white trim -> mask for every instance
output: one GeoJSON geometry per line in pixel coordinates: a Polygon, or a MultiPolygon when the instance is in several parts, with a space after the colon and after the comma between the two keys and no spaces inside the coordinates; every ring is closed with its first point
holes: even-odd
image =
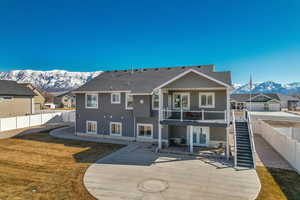
{"type": "Polygon", "coordinates": [[[6,102],[12,101],[14,98],[13,96],[0,96],[0,100],[6,102]],[[11,98],[9,99],[3,99],[5,98],[11,98]]]}
{"type": "Polygon", "coordinates": [[[122,123],[120,122],[110,122],[110,136],[122,136],[122,123]],[[120,133],[118,134],[113,134],[112,131],[112,125],[114,124],[121,126],[120,127],[120,133]]]}
{"type": "Polygon", "coordinates": [[[152,139],[153,139],[153,124],[149,123],[137,123],[137,128],[136,126],[137,130],[137,138],[152,139]],[[151,137],[143,136],[139,136],[139,126],[150,126],[151,128],[151,137]]]}
{"type": "Polygon", "coordinates": [[[98,109],[98,100],[99,96],[98,98],[99,95],[96,93],[86,93],[85,96],[85,108],[88,109],[98,109]],[[87,104],[87,96],[89,95],[93,95],[97,97],[96,100],[96,107],[88,107],[87,104]]]}
{"type": "Polygon", "coordinates": [[[152,95],[152,93],[130,93],[130,95],[136,96],[143,95],[152,95]]]}
{"type": "Polygon", "coordinates": [[[199,91],[204,90],[226,90],[226,88],[222,87],[212,87],[210,88],[165,88],[166,90],[171,91],[176,91],[180,90],[178,91],[183,90],[185,91],[190,90],[188,91],[192,90],[193,92],[193,90],[197,91],[201,90],[199,91]]]}
{"type": "Polygon", "coordinates": [[[125,109],[128,110],[133,110],[133,107],[129,107],[127,106],[128,104],[128,96],[132,94],[126,93],[125,94],[125,109]]]}
{"type": "MultiPolygon", "coordinates": [[[[190,136],[191,138],[190,139],[190,145],[192,142],[193,146],[207,146],[205,147],[209,146],[210,142],[210,127],[204,126],[190,126],[190,136]],[[206,135],[206,144],[194,144],[193,141],[193,129],[194,127],[198,127],[203,129],[201,130],[207,130],[206,135]]],[[[188,132],[188,129],[187,130],[188,132]]]]}
{"type": "Polygon", "coordinates": [[[72,91],[71,93],[77,94],[78,92],[78,94],[85,93],[93,93],[91,94],[100,93],[120,93],[124,92],[122,93],[127,92],[132,92],[130,90],[126,90],[122,91],[117,90],[113,91],[114,90],[110,91],[72,91]]]}
{"type": "Polygon", "coordinates": [[[213,92],[199,92],[199,96],[198,94],[199,100],[199,108],[215,108],[215,93],[213,92]],[[202,105],[202,101],[201,97],[202,95],[206,95],[206,99],[208,95],[212,95],[212,105],[208,105],[204,106],[202,105]]]}
{"type": "Polygon", "coordinates": [[[111,104],[120,104],[121,102],[121,93],[117,92],[119,93],[113,92],[115,93],[111,93],[111,104]],[[114,103],[113,98],[114,95],[118,95],[119,97],[118,101],[115,101],[114,103]]]}
{"type": "MultiPolygon", "coordinates": [[[[182,109],[180,108],[176,108],[175,105],[175,97],[174,96],[180,94],[180,95],[184,94],[182,95],[187,95],[188,97],[188,107],[186,108],[182,108],[185,109],[190,109],[190,93],[188,92],[175,92],[171,95],[173,95],[172,98],[173,96],[172,102],[172,108],[175,109],[182,109]]],[[[181,103],[181,108],[182,106],[182,101],[181,103]]]]}
{"type": "Polygon", "coordinates": [[[97,126],[97,121],[86,120],[86,133],[91,134],[97,134],[98,131],[97,126]],[[89,132],[88,129],[88,123],[95,123],[96,127],[96,131],[94,132],[89,132]]]}
{"type": "Polygon", "coordinates": [[[159,95],[158,94],[154,94],[151,96],[152,104],[152,110],[159,110],[160,104],[159,99],[159,95]],[[157,108],[154,108],[154,96],[158,96],[158,102],[159,104],[157,108]]]}
{"type": "Polygon", "coordinates": [[[193,69],[188,69],[190,70],[185,71],[166,82],[157,87],[152,91],[154,91],[163,87],[178,79],[191,72],[193,72],[210,80],[215,82],[228,88],[232,88],[233,87],[225,83],[215,79],[203,73],[193,69]]]}

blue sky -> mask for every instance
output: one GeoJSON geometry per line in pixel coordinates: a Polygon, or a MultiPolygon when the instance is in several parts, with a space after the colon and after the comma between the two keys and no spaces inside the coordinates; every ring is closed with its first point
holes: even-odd
{"type": "Polygon", "coordinates": [[[255,82],[269,80],[284,82],[300,81],[300,0],[249,1],[213,0],[190,1],[186,0],[148,0],[122,1],[114,0],[102,0],[38,1],[0,0],[0,71],[7,71],[15,69],[27,69],[42,70],[61,69],[73,71],[89,71],[128,68],[132,65],[136,67],[150,67],[207,64],[216,64],[218,70],[231,70],[233,74],[233,82],[246,83],[251,72],[255,82]]]}

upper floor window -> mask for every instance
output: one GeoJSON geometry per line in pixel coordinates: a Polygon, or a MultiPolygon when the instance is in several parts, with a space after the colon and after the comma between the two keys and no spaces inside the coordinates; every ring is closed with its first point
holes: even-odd
{"type": "Polygon", "coordinates": [[[86,94],[86,108],[98,108],[98,94],[86,94]]]}
{"type": "Polygon", "coordinates": [[[152,94],[152,109],[154,110],[158,110],[159,108],[159,95],[158,94],[154,94],[153,96],[152,94]]]}
{"type": "Polygon", "coordinates": [[[112,93],[111,96],[111,103],[114,104],[120,104],[121,102],[121,94],[119,93],[112,93]]]}
{"type": "Polygon", "coordinates": [[[129,95],[131,94],[126,93],[126,109],[133,109],[133,95],[129,95]]]}
{"type": "Polygon", "coordinates": [[[214,108],[215,106],[215,94],[213,93],[199,93],[199,107],[206,108],[214,108]]]}

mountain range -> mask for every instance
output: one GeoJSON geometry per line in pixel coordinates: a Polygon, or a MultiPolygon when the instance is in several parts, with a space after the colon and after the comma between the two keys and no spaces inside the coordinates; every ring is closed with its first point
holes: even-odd
{"type": "Polygon", "coordinates": [[[58,92],[69,91],[75,89],[97,76],[101,73],[101,71],[91,72],[72,72],[61,70],[44,71],[26,70],[14,70],[9,72],[0,72],[0,80],[13,80],[22,83],[31,83],[36,87],[48,92],[58,92]]]}
{"type": "MultiPolygon", "coordinates": [[[[72,90],[77,88],[100,74],[103,71],[89,72],[71,72],[63,70],[42,71],[28,70],[15,70],[8,72],[0,72],[0,80],[12,80],[24,83],[24,82],[33,84],[35,86],[45,91],[50,92],[60,92],[72,90]]],[[[252,93],[269,93],[292,94],[300,94],[300,82],[286,83],[280,83],[272,81],[266,81],[259,83],[254,83],[252,89],[252,93]]],[[[235,89],[234,93],[250,93],[249,84],[233,84],[235,89]]]]}

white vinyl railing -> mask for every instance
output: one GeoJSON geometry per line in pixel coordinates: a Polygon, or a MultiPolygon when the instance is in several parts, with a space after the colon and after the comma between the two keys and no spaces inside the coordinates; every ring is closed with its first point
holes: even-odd
{"type": "Polygon", "coordinates": [[[253,165],[255,169],[256,167],[256,151],[254,141],[253,131],[252,126],[251,115],[249,111],[247,110],[245,110],[245,117],[247,121],[249,133],[250,142],[251,146],[252,153],[253,165]]]}
{"type": "Polygon", "coordinates": [[[230,117],[227,116],[227,111],[208,111],[203,109],[201,110],[195,110],[177,109],[163,109],[161,112],[162,120],[171,120],[190,121],[196,121],[215,120],[227,122],[229,119],[230,121],[230,117]]]}
{"type": "Polygon", "coordinates": [[[237,144],[236,125],[235,115],[235,111],[233,109],[232,114],[232,120],[233,126],[234,142],[234,167],[238,166],[237,165],[237,144]]]}

